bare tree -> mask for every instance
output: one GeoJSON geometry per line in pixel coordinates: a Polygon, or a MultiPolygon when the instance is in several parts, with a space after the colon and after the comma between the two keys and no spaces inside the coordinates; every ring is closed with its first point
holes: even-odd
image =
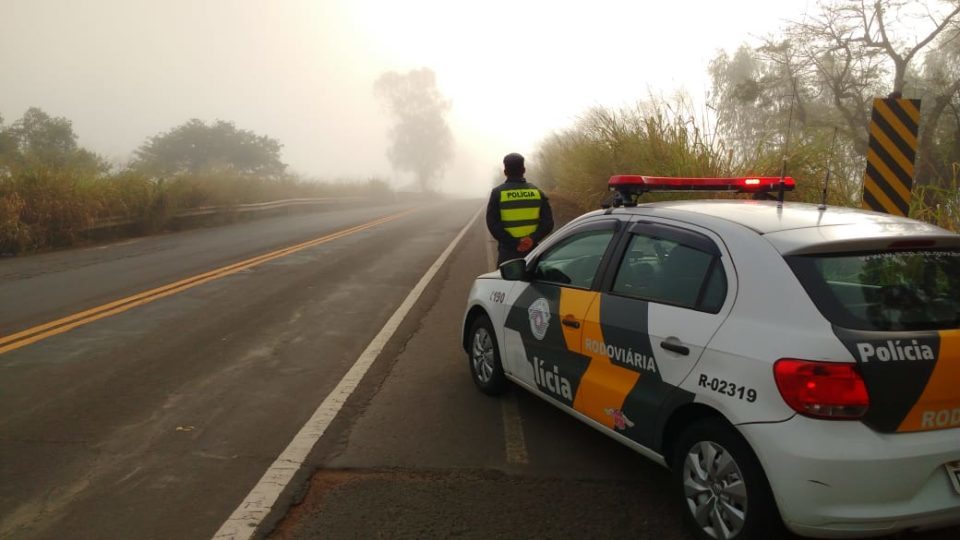
{"type": "Polygon", "coordinates": [[[920,129],[917,175],[918,182],[928,184],[937,178],[946,180],[954,174],[952,168],[960,162],[960,24],[943,33],[935,43],[935,48],[925,58],[922,74],[922,84],[920,93],[924,100],[922,121],[920,129]]]}
{"type": "Polygon", "coordinates": [[[960,89],[960,73],[949,83],[932,86],[925,84],[916,64],[923,60],[919,53],[943,35],[951,36],[936,48],[941,49],[956,37],[960,15],[960,4],[957,0],[923,3],[898,0],[877,0],[871,3],[860,0],[846,0],[820,6],[822,11],[808,22],[795,23],[790,30],[810,64],[814,66],[821,84],[829,91],[834,105],[843,118],[858,151],[866,151],[868,116],[872,97],[883,93],[884,86],[892,96],[911,94],[915,97],[923,97],[927,103],[924,110],[918,150],[919,160],[917,180],[920,184],[932,181],[932,166],[929,162],[935,144],[934,135],[946,105],[960,89]]]}
{"type": "MultiPolygon", "coordinates": [[[[945,178],[936,157],[938,147],[950,143],[939,136],[941,118],[957,101],[960,81],[960,0],[928,0],[923,2],[899,0],[834,0],[818,4],[816,11],[786,25],[783,32],[752,51],[757,63],[752,78],[760,84],[754,106],[762,106],[764,102],[781,104],[764,110],[769,122],[771,115],[782,118],[784,97],[796,100],[796,119],[802,130],[831,126],[841,128],[842,137],[862,160],[867,148],[870,107],[875,96],[894,95],[922,98],[924,102],[919,141],[917,183],[932,183],[945,178]]],[[[723,88],[716,85],[724,80],[713,72],[715,98],[722,104],[723,88]]]]}

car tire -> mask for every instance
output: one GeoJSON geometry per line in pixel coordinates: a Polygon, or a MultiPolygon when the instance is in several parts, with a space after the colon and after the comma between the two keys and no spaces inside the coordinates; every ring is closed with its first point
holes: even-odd
{"type": "Polygon", "coordinates": [[[733,427],[719,419],[709,419],[693,423],[682,432],[673,446],[671,465],[677,497],[681,504],[684,524],[694,537],[701,540],[746,540],[780,538],[786,534],[774,499],[761,465],[747,442],[733,427]]]}
{"type": "Polygon", "coordinates": [[[469,365],[473,381],[482,392],[489,395],[501,395],[507,390],[507,381],[503,371],[497,339],[490,320],[486,315],[482,315],[473,322],[469,334],[468,349],[469,365]]]}

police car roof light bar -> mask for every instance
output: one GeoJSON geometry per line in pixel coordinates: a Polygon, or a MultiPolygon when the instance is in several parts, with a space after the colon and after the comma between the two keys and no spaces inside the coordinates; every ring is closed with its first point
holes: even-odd
{"type": "Polygon", "coordinates": [[[603,208],[636,206],[641,195],[650,192],[672,192],[707,191],[741,193],[752,193],[755,199],[765,199],[776,198],[770,193],[782,190],[787,191],[795,189],[795,180],[791,177],[763,177],[759,176],[726,178],[682,177],[658,177],[638,175],[615,175],[609,179],[608,188],[616,193],[612,199],[602,204],[603,208]]]}
{"type": "MultiPolygon", "coordinates": [[[[609,189],[626,194],[640,194],[650,192],[716,191],[722,192],[753,193],[777,191],[780,187],[781,177],[751,177],[717,178],[661,177],[634,175],[616,175],[611,177],[608,183],[609,189]]],[[[791,177],[783,177],[783,189],[789,191],[795,189],[795,180],[791,177]]]]}

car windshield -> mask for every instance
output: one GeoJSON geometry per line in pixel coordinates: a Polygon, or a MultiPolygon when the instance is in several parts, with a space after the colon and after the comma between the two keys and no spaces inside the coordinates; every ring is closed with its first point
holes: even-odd
{"type": "Polygon", "coordinates": [[[812,255],[788,257],[788,262],[817,306],[827,319],[839,326],[852,329],[893,331],[908,330],[934,330],[960,327],[960,250],[918,250],[916,251],[870,252],[835,255],[812,255]]]}

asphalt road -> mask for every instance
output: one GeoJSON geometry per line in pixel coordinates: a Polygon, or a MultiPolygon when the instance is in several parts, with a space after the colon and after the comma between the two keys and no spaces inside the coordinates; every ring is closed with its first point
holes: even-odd
{"type": "MultiPolygon", "coordinates": [[[[474,388],[459,340],[463,305],[474,276],[493,267],[492,243],[480,223],[464,239],[432,294],[423,299],[418,325],[395,356],[384,357],[351,401],[350,413],[340,416],[318,445],[311,460],[317,469],[298,501],[270,533],[271,540],[381,538],[549,538],[554,539],[619,538],[669,540],[684,539],[679,508],[672,499],[669,472],[516,387],[501,399],[485,396],[474,388]]],[[[903,534],[900,540],[957,540],[960,529],[921,534],[903,534]]]]}
{"type": "MultiPolygon", "coordinates": [[[[453,201],[419,208],[411,204],[296,215],[0,262],[0,339],[36,325],[124,297],[409,210],[392,221],[342,236],[230,273],[0,355],[0,538],[211,538],[335,386],[426,271],[481,206],[481,201],[453,201]]],[[[312,451],[256,534],[276,538],[621,538],[682,539],[678,510],[668,496],[669,473],[527,394],[515,391],[500,399],[484,396],[474,389],[458,339],[464,299],[474,276],[492,268],[490,242],[480,219],[467,232],[312,451]]],[[[957,530],[910,538],[956,539],[957,530]]]]}
{"type": "MultiPolygon", "coordinates": [[[[0,355],[0,538],[210,538],[341,377],[434,260],[481,205],[480,201],[456,201],[421,208],[396,220],[269,261],[0,355]]],[[[413,208],[406,204],[272,218],[223,227],[148,238],[96,248],[0,261],[0,332],[2,336],[130,294],[413,208]]]]}
{"type": "Polygon", "coordinates": [[[341,416],[317,447],[313,460],[319,467],[302,499],[270,535],[273,539],[336,538],[619,538],[682,539],[678,513],[666,494],[669,479],[666,471],[526,393],[515,391],[500,399],[478,393],[470,378],[464,353],[458,344],[463,307],[473,277],[493,266],[488,235],[480,223],[464,239],[434,292],[422,302],[430,305],[419,318],[419,325],[395,358],[384,358],[354,398],[350,414],[341,416]]]}

